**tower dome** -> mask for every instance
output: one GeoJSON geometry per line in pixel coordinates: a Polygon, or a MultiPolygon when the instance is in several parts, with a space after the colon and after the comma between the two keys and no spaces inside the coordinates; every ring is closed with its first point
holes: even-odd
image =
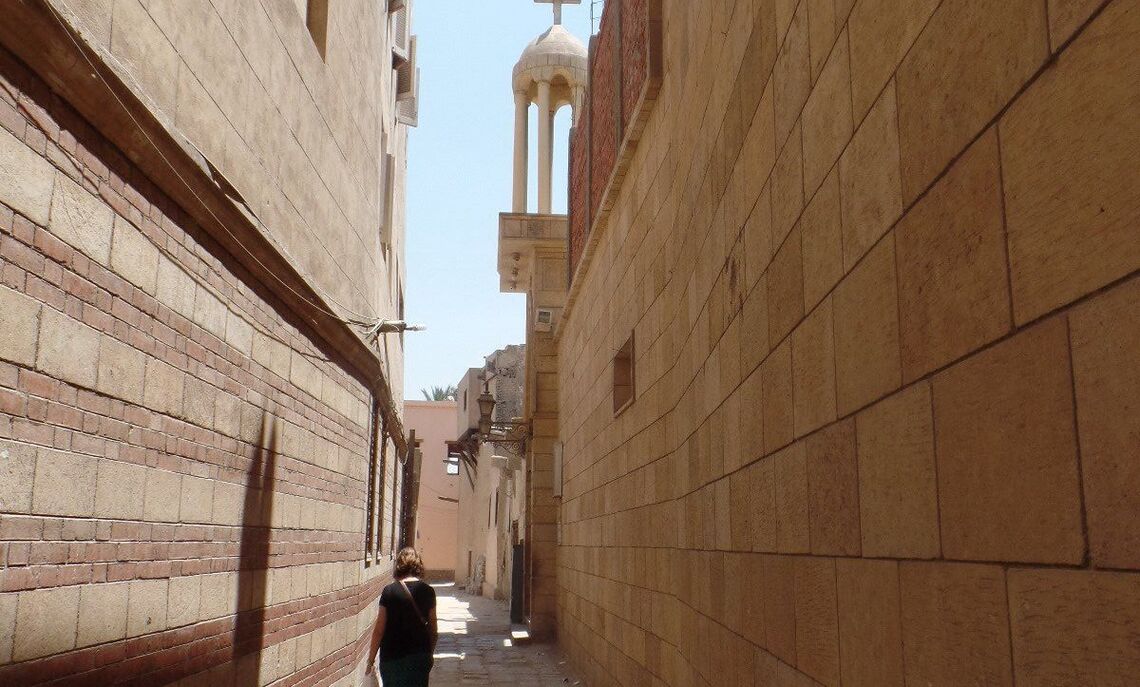
{"type": "Polygon", "coordinates": [[[544,81],[563,86],[564,102],[568,102],[575,87],[583,86],[587,79],[588,51],[585,45],[562,25],[556,23],[530,43],[523,52],[513,71],[514,87],[518,92],[530,92],[538,82],[544,81]]]}

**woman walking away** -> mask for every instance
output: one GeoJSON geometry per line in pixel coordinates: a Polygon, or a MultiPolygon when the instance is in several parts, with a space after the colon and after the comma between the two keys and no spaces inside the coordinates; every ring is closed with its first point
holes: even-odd
{"type": "Polygon", "coordinates": [[[394,573],[396,581],[386,586],[381,594],[377,619],[372,634],[367,673],[373,674],[378,651],[380,656],[380,674],[384,687],[426,687],[433,664],[433,654],[438,636],[435,590],[427,583],[419,579],[424,573],[423,562],[418,552],[412,547],[407,547],[398,552],[394,573]]]}

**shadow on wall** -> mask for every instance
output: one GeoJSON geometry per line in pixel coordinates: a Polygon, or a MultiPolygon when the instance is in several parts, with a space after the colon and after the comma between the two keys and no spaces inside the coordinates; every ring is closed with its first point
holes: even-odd
{"type": "Polygon", "coordinates": [[[235,687],[257,687],[261,684],[259,652],[265,647],[265,632],[270,539],[272,534],[271,521],[273,508],[278,436],[276,418],[263,411],[260,435],[257,444],[252,447],[253,455],[243,502],[239,556],[238,589],[238,613],[233,631],[232,658],[237,664],[235,687]]]}

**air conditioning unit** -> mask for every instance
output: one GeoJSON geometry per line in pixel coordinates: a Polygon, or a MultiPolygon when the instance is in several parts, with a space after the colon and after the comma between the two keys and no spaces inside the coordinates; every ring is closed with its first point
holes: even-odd
{"type": "Polygon", "coordinates": [[[393,66],[398,67],[409,59],[412,38],[411,31],[411,18],[410,9],[405,2],[400,7],[394,9],[390,7],[390,22],[392,29],[392,42],[393,66]]]}
{"type": "Polygon", "coordinates": [[[553,309],[545,308],[536,308],[534,328],[536,332],[548,332],[552,331],[554,320],[554,313],[553,309]]]}

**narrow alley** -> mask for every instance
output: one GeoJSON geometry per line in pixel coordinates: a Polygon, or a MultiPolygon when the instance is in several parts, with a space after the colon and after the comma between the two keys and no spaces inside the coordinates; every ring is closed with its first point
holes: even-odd
{"type": "Polygon", "coordinates": [[[511,640],[511,630],[506,603],[479,596],[473,596],[452,584],[436,585],[440,637],[435,656],[435,666],[432,672],[432,685],[514,685],[537,687],[580,684],[579,680],[571,675],[565,659],[553,645],[533,644],[515,645],[511,640]]]}

